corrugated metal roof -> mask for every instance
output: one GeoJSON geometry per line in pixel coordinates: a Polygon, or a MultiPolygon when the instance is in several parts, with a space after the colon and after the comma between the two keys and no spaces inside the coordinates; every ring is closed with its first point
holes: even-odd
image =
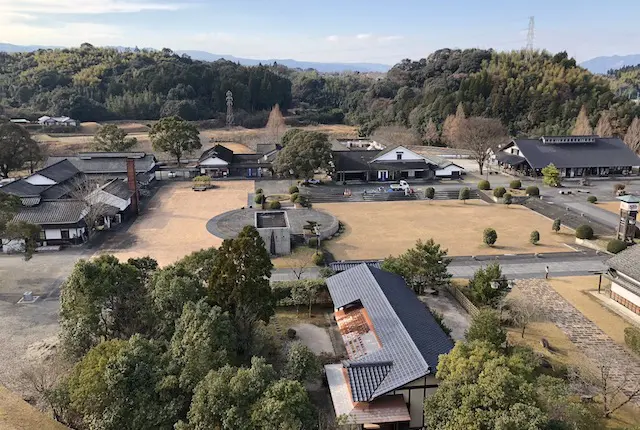
{"type": "MultiPolygon", "coordinates": [[[[406,285],[403,279],[399,276],[362,264],[326,279],[327,285],[336,309],[359,301],[367,312],[382,348],[355,360],[350,360],[344,365],[393,363],[392,367],[387,375],[373,393],[372,398],[378,397],[419,378],[435,372],[440,354],[448,353],[453,347],[453,343],[442,330],[426,307],[406,285]]],[[[356,387],[365,393],[367,387],[356,387]]]]}
{"type": "Polygon", "coordinates": [[[22,221],[37,225],[60,224],[74,224],[80,222],[83,218],[86,212],[87,206],[85,202],[77,200],[56,200],[54,201],[42,201],[39,205],[31,207],[25,207],[14,217],[13,221],[22,221]]]}

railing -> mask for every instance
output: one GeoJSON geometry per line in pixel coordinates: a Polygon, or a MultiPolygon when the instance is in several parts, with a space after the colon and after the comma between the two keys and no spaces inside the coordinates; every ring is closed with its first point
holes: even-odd
{"type": "Polygon", "coordinates": [[[456,287],[452,286],[448,285],[450,286],[446,286],[446,289],[456,300],[472,317],[478,315],[479,309],[456,287]]]}

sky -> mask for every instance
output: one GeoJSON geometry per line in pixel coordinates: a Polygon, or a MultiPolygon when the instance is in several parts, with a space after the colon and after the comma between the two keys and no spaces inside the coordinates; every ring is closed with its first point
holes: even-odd
{"type": "Polygon", "coordinates": [[[640,30],[635,17],[640,14],[640,0],[610,0],[606,5],[600,0],[447,0],[321,0],[64,0],[0,0],[0,42],[21,45],[76,46],[86,42],[99,46],[117,46],[161,48],[166,47],[176,50],[199,50],[248,58],[269,59],[290,59],[326,62],[366,62],[394,64],[404,58],[420,59],[441,48],[493,48],[497,50],[521,49],[526,45],[529,16],[535,16],[535,48],[556,52],[565,50],[580,62],[601,55],[640,54],[640,30]]]}

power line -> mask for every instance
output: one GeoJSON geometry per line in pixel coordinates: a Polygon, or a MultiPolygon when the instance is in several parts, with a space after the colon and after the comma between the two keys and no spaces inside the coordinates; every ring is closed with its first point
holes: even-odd
{"type": "Polygon", "coordinates": [[[527,44],[525,50],[528,61],[532,59],[534,50],[535,32],[535,17],[530,15],[529,20],[529,24],[527,36],[527,44]]]}

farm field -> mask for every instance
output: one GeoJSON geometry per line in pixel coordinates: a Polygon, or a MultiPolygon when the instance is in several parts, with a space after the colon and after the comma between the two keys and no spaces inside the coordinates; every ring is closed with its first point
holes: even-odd
{"type": "Polygon", "coordinates": [[[521,206],[490,205],[477,200],[464,203],[457,201],[431,201],[356,203],[335,203],[317,204],[313,206],[335,215],[346,227],[345,234],[324,243],[336,260],[359,259],[375,259],[399,254],[414,246],[417,239],[425,240],[432,238],[453,256],[464,255],[489,255],[543,252],[565,252],[571,250],[564,244],[573,242],[573,236],[570,230],[563,228],[559,234],[551,233],[551,221],[521,206]],[[488,227],[496,228],[498,239],[494,248],[482,244],[483,230],[488,227]],[[537,246],[529,243],[529,237],[532,230],[538,230],[542,238],[537,246]]]}

